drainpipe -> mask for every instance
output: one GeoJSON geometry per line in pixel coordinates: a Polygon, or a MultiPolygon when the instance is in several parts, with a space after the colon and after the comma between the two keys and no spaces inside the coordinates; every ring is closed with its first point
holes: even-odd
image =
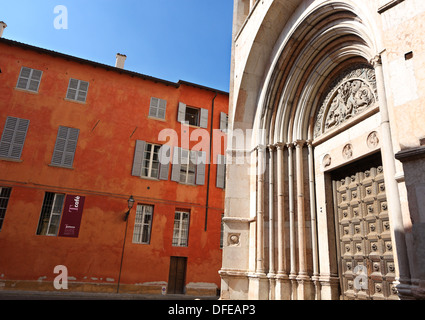
{"type": "Polygon", "coordinates": [[[212,155],[213,135],[213,127],[214,113],[214,109],[215,99],[217,98],[218,94],[219,93],[215,92],[215,95],[212,101],[211,113],[210,132],[210,144],[208,164],[208,171],[207,186],[206,203],[205,224],[205,231],[207,231],[208,225],[208,216],[209,200],[210,180],[210,176],[212,161],[212,155]]]}

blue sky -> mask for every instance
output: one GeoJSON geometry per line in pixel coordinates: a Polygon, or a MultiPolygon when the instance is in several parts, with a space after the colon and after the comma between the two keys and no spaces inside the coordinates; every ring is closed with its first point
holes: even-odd
{"type": "Polygon", "coordinates": [[[4,38],[10,39],[109,65],[114,65],[116,52],[127,54],[126,69],[170,81],[184,80],[225,91],[229,91],[230,71],[231,39],[233,0],[0,0],[0,21],[6,22],[8,26],[4,33],[4,38]],[[68,13],[68,29],[56,29],[53,22],[60,14],[54,14],[54,8],[59,5],[66,6],[68,13]]]}

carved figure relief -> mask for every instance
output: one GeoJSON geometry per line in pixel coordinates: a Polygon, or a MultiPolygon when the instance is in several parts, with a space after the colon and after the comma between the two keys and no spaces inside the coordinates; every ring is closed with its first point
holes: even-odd
{"type": "Polygon", "coordinates": [[[332,162],[332,159],[330,155],[328,153],[323,159],[323,167],[326,168],[330,166],[331,166],[332,162]]]}
{"type": "Polygon", "coordinates": [[[367,140],[367,144],[370,149],[374,149],[378,146],[380,142],[378,134],[376,131],[374,131],[368,136],[367,140]]]}
{"type": "Polygon", "coordinates": [[[347,160],[352,158],[353,156],[353,146],[351,144],[347,144],[343,149],[343,155],[344,159],[346,159],[347,160]]]}
{"type": "Polygon", "coordinates": [[[315,139],[325,133],[342,125],[343,123],[361,113],[367,109],[375,105],[377,101],[377,93],[375,73],[373,69],[367,65],[358,65],[351,68],[345,72],[335,81],[331,85],[327,95],[323,101],[316,117],[315,130],[315,139]]]}

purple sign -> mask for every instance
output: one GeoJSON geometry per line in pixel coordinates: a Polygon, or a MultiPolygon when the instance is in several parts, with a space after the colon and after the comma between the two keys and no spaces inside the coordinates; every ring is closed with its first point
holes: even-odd
{"type": "Polygon", "coordinates": [[[78,238],[83,211],[85,199],[83,196],[67,195],[65,202],[61,224],[59,232],[59,236],[62,237],[78,238]]]}

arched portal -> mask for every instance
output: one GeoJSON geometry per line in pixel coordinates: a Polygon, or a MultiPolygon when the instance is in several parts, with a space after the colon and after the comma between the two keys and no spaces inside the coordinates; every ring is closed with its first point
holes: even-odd
{"type": "MultiPolygon", "coordinates": [[[[374,25],[367,15],[350,1],[321,1],[295,13],[293,21],[284,28],[272,52],[271,61],[258,96],[258,101],[253,124],[252,155],[257,161],[250,165],[257,176],[250,178],[250,217],[242,217],[229,207],[225,221],[229,236],[238,237],[237,245],[225,250],[222,272],[223,289],[230,291],[237,287],[253,299],[371,299],[398,299],[398,288],[409,275],[403,261],[407,261],[403,235],[398,231],[401,227],[401,212],[395,170],[382,69],[379,53],[379,40],[374,31],[374,25]],[[226,268],[228,254],[241,253],[236,247],[243,248],[250,258],[241,260],[240,267],[226,268]],[[368,168],[358,167],[369,156],[376,160],[368,168]],[[374,173],[374,182],[369,184],[366,172],[374,173]],[[358,185],[355,189],[350,183],[351,176],[358,185]],[[363,281],[359,286],[359,278],[367,282],[367,289],[363,281]]],[[[236,107],[234,119],[241,118],[236,107]]]]}

